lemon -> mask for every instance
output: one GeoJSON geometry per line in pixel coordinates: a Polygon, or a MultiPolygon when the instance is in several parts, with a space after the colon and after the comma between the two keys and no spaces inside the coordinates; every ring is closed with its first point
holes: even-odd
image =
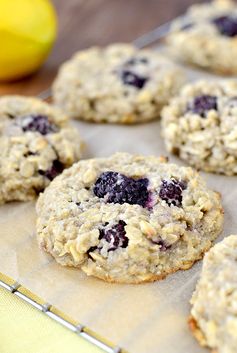
{"type": "Polygon", "coordinates": [[[49,0],[0,0],[0,81],[6,81],[18,79],[35,71],[40,67],[48,55],[55,40],[57,26],[56,15],[53,7],[49,0]]]}

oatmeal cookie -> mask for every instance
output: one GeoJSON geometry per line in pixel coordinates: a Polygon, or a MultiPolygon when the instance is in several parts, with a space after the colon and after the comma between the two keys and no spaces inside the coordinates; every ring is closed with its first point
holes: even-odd
{"type": "Polygon", "coordinates": [[[220,74],[231,75],[237,74],[237,63],[236,59],[237,55],[237,7],[235,1],[225,0],[215,0],[210,3],[193,5],[186,13],[185,25],[182,19],[174,22],[167,40],[171,53],[183,61],[220,74]]]}
{"type": "Polygon", "coordinates": [[[179,167],[174,164],[167,163],[164,158],[137,156],[124,153],[118,153],[108,158],[100,158],[81,161],[65,171],[55,179],[40,197],[37,203],[37,231],[40,247],[50,253],[61,265],[81,268],[88,275],[92,275],[109,282],[138,283],[160,279],[177,270],[190,268],[194,262],[202,257],[204,252],[209,249],[222,228],[223,214],[219,194],[209,190],[200,176],[190,167],[179,167]]]}
{"type": "Polygon", "coordinates": [[[0,158],[0,203],[16,200],[26,201],[32,199],[49,184],[49,182],[65,168],[71,166],[74,162],[79,160],[81,153],[81,142],[77,131],[70,126],[68,122],[68,118],[61,111],[38,99],[19,96],[5,96],[0,98],[0,149],[1,153],[0,158]]]}
{"type": "Polygon", "coordinates": [[[213,247],[204,257],[203,266],[201,276],[191,300],[192,308],[191,313],[190,326],[193,332],[200,344],[211,348],[214,353],[236,353],[237,341],[237,310],[236,306],[237,302],[237,235],[231,235],[213,247]]]}
{"type": "Polygon", "coordinates": [[[168,151],[172,152],[179,156],[193,166],[204,171],[230,175],[237,174],[237,85],[236,81],[227,80],[213,81],[202,80],[187,85],[183,88],[178,96],[171,100],[168,106],[163,109],[162,116],[162,132],[168,151]]]}
{"type": "Polygon", "coordinates": [[[53,92],[54,102],[63,109],[70,117],[80,119],[98,122],[121,123],[137,123],[153,119],[159,117],[160,110],[173,94],[177,92],[184,80],[182,72],[172,63],[157,52],[153,50],[138,50],[134,46],[127,44],[114,44],[104,48],[95,47],[76,53],[72,59],[63,64],[55,81],[53,87],[53,92]]]}

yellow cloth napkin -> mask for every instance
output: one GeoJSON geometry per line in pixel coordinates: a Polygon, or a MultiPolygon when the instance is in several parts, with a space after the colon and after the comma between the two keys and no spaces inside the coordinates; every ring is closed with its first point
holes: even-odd
{"type": "Polygon", "coordinates": [[[93,345],[69,330],[65,328],[47,316],[15,296],[3,288],[0,288],[0,353],[70,353],[74,352],[89,353],[102,353],[102,350],[93,345]]]}

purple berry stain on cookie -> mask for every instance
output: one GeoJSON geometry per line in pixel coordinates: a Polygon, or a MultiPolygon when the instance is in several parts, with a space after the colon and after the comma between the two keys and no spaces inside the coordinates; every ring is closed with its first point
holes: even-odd
{"type": "Polygon", "coordinates": [[[148,58],[144,57],[132,57],[132,58],[128,60],[125,64],[125,65],[132,66],[138,65],[141,64],[146,65],[148,62],[148,58]]]}
{"type": "Polygon", "coordinates": [[[41,170],[39,170],[39,174],[43,175],[49,179],[51,182],[57,175],[61,174],[64,168],[64,165],[58,160],[54,160],[52,163],[52,164],[51,168],[45,171],[41,170]]]}
{"type": "Polygon", "coordinates": [[[124,84],[133,86],[137,88],[138,89],[142,89],[147,81],[147,78],[145,77],[140,76],[137,74],[136,74],[129,70],[123,70],[121,74],[121,77],[124,84]]]}
{"type": "Polygon", "coordinates": [[[24,116],[22,119],[22,127],[23,131],[29,131],[38,132],[42,135],[46,135],[50,133],[53,133],[58,131],[58,129],[54,123],[49,122],[48,117],[44,115],[35,115],[31,114],[33,115],[24,116]]]}
{"type": "Polygon", "coordinates": [[[104,198],[104,201],[110,203],[117,203],[122,204],[127,203],[132,205],[136,204],[145,207],[151,207],[147,204],[150,202],[150,195],[148,189],[149,180],[147,178],[137,179],[132,178],[116,172],[111,171],[107,171],[102,173],[95,183],[93,191],[96,196],[100,198],[104,198]]]}
{"type": "Polygon", "coordinates": [[[120,220],[117,225],[112,226],[112,228],[106,229],[107,228],[100,229],[100,234],[99,239],[105,239],[110,245],[110,247],[108,251],[113,251],[121,247],[122,248],[126,248],[128,245],[129,240],[126,234],[125,228],[126,224],[124,221],[120,220]]]}
{"type": "Polygon", "coordinates": [[[183,31],[186,31],[194,27],[194,23],[190,23],[192,22],[184,24],[183,24],[180,29],[183,31]]]}
{"type": "Polygon", "coordinates": [[[162,200],[166,201],[166,202],[169,206],[173,205],[179,207],[183,206],[182,205],[182,201],[183,197],[182,198],[182,193],[187,187],[187,186],[186,182],[177,180],[173,178],[169,180],[162,180],[162,183],[160,187],[159,196],[162,200]]]}
{"type": "Polygon", "coordinates": [[[88,257],[92,260],[93,260],[93,258],[90,253],[95,251],[99,248],[97,246],[93,246],[89,248],[87,252],[88,257]]]}
{"type": "Polygon", "coordinates": [[[215,96],[207,95],[199,95],[201,96],[196,96],[193,101],[193,102],[188,105],[188,110],[193,112],[194,113],[199,115],[204,118],[206,117],[206,113],[211,110],[217,110],[217,99],[215,96]]]}
{"type": "Polygon", "coordinates": [[[215,24],[217,28],[220,33],[221,34],[229,37],[233,37],[237,35],[237,18],[230,16],[221,16],[214,19],[213,18],[213,23],[215,24]]]}
{"type": "Polygon", "coordinates": [[[157,245],[159,245],[160,249],[160,251],[165,251],[169,250],[172,246],[173,245],[169,245],[163,240],[159,240],[157,241],[151,240],[152,242],[153,243],[157,245]]]}
{"type": "Polygon", "coordinates": [[[227,106],[230,108],[236,108],[237,106],[237,96],[232,96],[234,97],[230,97],[227,103],[227,106]]]}

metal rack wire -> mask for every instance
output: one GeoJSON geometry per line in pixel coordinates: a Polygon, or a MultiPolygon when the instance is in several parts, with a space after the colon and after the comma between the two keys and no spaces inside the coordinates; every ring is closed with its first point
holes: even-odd
{"type": "Polygon", "coordinates": [[[80,336],[89,342],[95,345],[99,348],[108,353],[126,353],[121,348],[110,343],[100,338],[93,332],[86,327],[81,324],[75,324],[69,319],[64,317],[56,312],[55,308],[50,304],[46,302],[40,302],[40,300],[33,299],[33,293],[31,298],[31,295],[28,290],[26,295],[25,288],[19,283],[13,281],[0,273],[0,286],[8,291],[17,297],[29,304],[36,309],[40,311],[58,323],[62,325],[79,336],[80,336]]]}
{"type": "MultiPolygon", "coordinates": [[[[35,299],[35,295],[26,290],[21,284],[9,278],[0,272],[0,286],[8,291],[17,297],[21,299],[43,313],[47,316],[59,323],[68,329],[104,351],[108,353],[126,353],[123,349],[108,342],[104,339],[100,337],[89,329],[81,324],[76,324],[71,320],[67,318],[61,313],[52,305],[40,299],[38,300],[35,299]]],[[[145,34],[133,41],[133,44],[139,48],[143,48],[150,45],[155,44],[162,40],[169,32],[173,20],[160,26],[145,34]]],[[[51,97],[51,89],[49,88],[38,95],[39,98],[45,100],[51,97]]],[[[186,20],[184,15],[178,18],[183,20],[185,25],[186,20]]]]}

